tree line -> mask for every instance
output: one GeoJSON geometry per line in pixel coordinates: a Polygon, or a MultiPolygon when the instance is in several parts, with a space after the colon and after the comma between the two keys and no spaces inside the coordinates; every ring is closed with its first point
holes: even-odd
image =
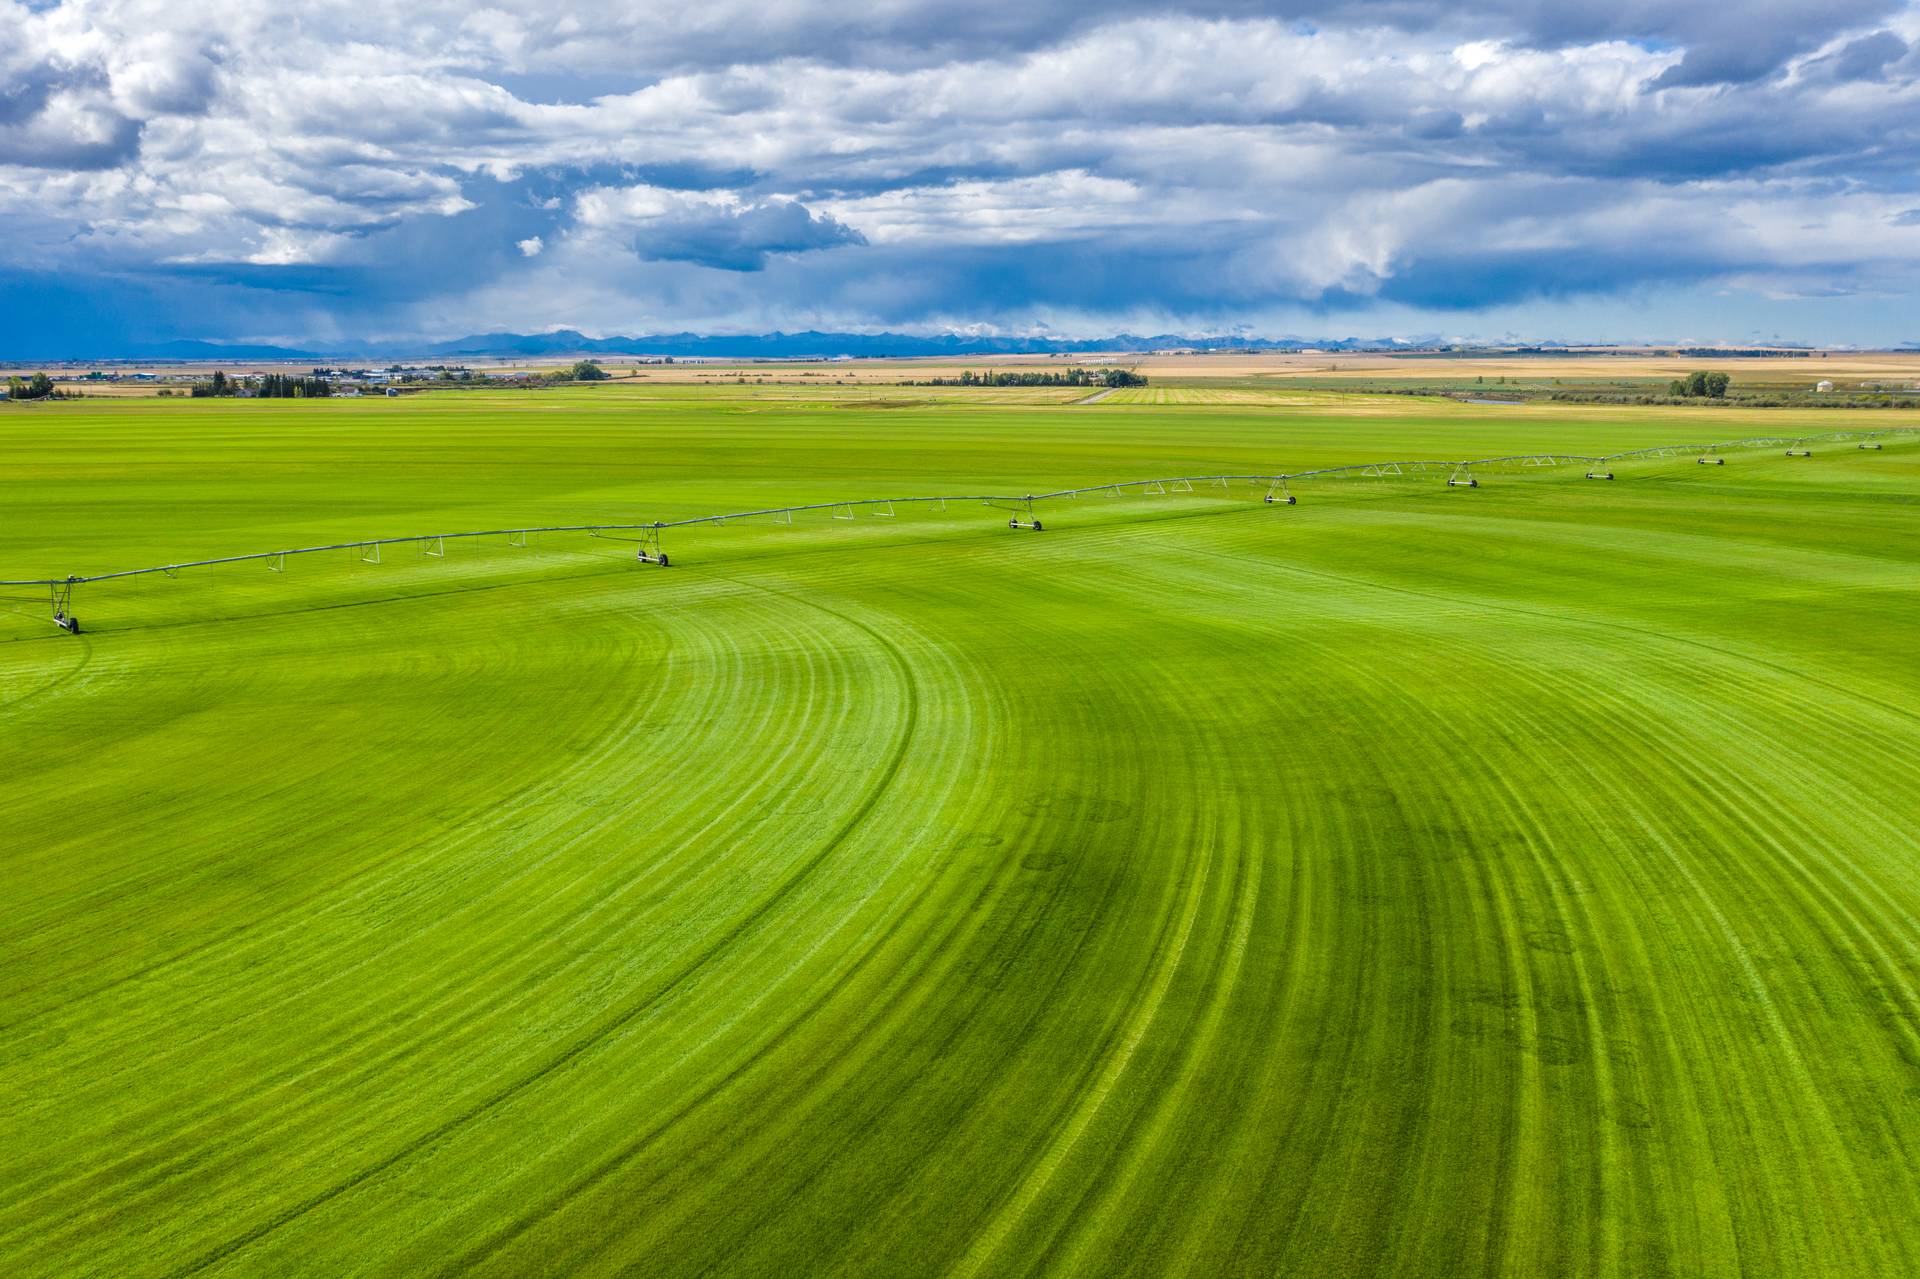
{"type": "Polygon", "coordinates": [[[253,381],[230,378],[222,370],[216,370],[208,381],[195,383],[189,391],[192,398],[213,398],[235,396],[248,393],[260,398],[323,398],[332,395],[332,384],[324,377],[268,373],[253,381]]]}
{"type": "Polygon", "coordinates": [[[919,385],[939,386],[1035,387],[1040,386],[1098,387],[1113,388],[1147,386],[1148,378],[1125,369],[1094,370],[1075,367],[1062,372],[1052,371],[1000,371],[976,374],[973,370],[965,370],[956,378],[933,378],[919,385]]]}
{"type": "Polygon", "coordinates": [[[43,372],[37,372],[29,378],[14,376],[8,378],[8,397],[17,401],[51,399],[79,398],[78,392],[62,390],[43,372]]]}
{"type": "Polygon", "coordinates": [[[332,387],[326,378],[314,376],[299,377],[292,375],[269,373],[262,377],[256,395],[265,398],[322,398],[332,394],[332,387]]]}

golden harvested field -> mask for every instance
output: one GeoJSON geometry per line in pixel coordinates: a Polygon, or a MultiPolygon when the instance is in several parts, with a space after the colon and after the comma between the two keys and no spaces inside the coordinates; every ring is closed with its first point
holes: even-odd
{"type": "Polygon", "coordinates": [[[1101,398],[1102,404],[1164,406],[1187,405],[1223,405],[1303,409],[1337,407],[1363,410],[1369,406],[1405,405],[1404,397],[1290,389],[1285,387],[1261,388],[1198,386],[1151,386],[1115,389],[1101,398]]]}
{"type": "MultiPolygon", "coordinates": [[[[113,399],[155,397],[162,388],[151,384],[106,384],[82,381],[70,381],[55,379],[62,392],[77,393],[86,398],[106,398],[113,399]]],[[[186,394],[185,388],[166,388],[182,395],[186,394]]]]}
{"type": "Polygon", "coordinates": [[[1818,353],[1802,358],[1710,358],[1648,354],[1458,357],[1352,353],[1145,356],[1136,368],[1151,380],[1201,378],[1315,378],[1342,377],[1423,380],[1487,378],[1672,378],[1704,366],[1731,374],[1735,379],[1764,382],[1863,379],[1920,380],[1920,353],[1818,353]]]}
{"type": "Polygon", "coordinates": [[[871,382],[853,386],[811,385],[796,386],[789,390],[763,390],[755,398],[768,401],[816,403],[823,399],[850,407],[882,408],[920,406],[951,402],[1008,405],[1070,404],[1085,398],[1091,393],[1087,387],[964,387],[908,385],[871,382]]]}

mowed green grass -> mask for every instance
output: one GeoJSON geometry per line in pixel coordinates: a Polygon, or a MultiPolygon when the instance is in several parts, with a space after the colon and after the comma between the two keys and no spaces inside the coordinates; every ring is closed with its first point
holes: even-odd
{"type": "MultiPolygon", "coordinates": [[[[687,531],[664,572],[589,538],[291,562],[284,576],[251,564],[77,593],[77,639],[17,600],[1,625],[0,1270],[7,1274],[1093,1273],[1888,1275],[1920,1268],[1920,443],[1636,465],[1610,485],[1564,470],[1448,490],[1435,481],[1305,486],[1292,509],[1236,493],[1058,504],[1043,534],[1010,533],[999,510],[687,531]]],[[[731,509],[763,503],[1534,449],[1585,451],[1855,424],[1847,415],[1389,405],[1041,405],[982,397],[887,409],[781,390],[618,390],[373,403],[86,404],[0,415],[0,577],[82,572],[344,538],[731,509]]]]}

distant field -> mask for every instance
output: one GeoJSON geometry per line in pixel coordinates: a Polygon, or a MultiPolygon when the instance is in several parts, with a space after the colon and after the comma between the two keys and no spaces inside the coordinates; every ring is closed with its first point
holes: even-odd
{"type": "MultiPolygon", "coordinates": [[[[1699,368],[1725,371],[1740,385],[1773,385],[1808,388],[1822,378],[1849,385],[1871,380],[1899,384],[1920,382],[1920,354],[1827,352],[1789,358],[1705,358],[1644,353],[1516,355],[1261,352],[1252,354],[1162,355],[1100,353],[1071,356],[988,356],[935,358],[642,364],[629,357],[605,357],[603,363],[616,379],[639,386],[793,386],[821,392],[854,387],[878,388],[956,376],[963,370],[1061,371],[1073,366],[1134,368],[1148,376],[1155,387],[1219,382],[1283,386],[1292,381],[1348,386],[1376,380],[1399,384],[1569,380],[1593,383],[1666,381],[1699,368]]],[[[543,361],[469,359],[475,369],[495,373],[547,373],[573,360],[556,357],[543,361]]],[[[121,372],[142,371],[163,376],[208,376],[213,364],[117,366],[121,372]]],[[[313,362],[237,362],[224,365],[228,372],[265,371],[306,372],[313,362]]],[[[65,384],[137,395],[153,394],[151,385],[108,388],[76,379],[85,369],[67,369],[65,384]]]]}
{"type": "MultiPolygon", "coordinates": [[[[0,707],[10,748],[0,790],[0,1272],[10,1275],[705,1274],[1893,1275],[1920,1272],[1920,1073],[1920,438],[1787,459],[1778,448],[1629,464],[1608,484],[1568,466],[1451,489],[1432,476],[1302,483],[1297,507],[1264,504],[1257,488],[1053,503],[1044,533],[1010,532],[999,508],[685,530],[669,570],[635,564],[632,545],[571,534],[388,554],[232,566],[81,589],[82,636],[62,635],[23,591],[0,613],[0,707]]],[[[1468,404],[1158,385],[1113,395],[730,385],[304,402],[112,401],[0,409],[0,577],[77,573],[364,537],[697,513],[885,494],[1035,490],[1139,476],[1292,470],[1359,460],[1615,450],[1695,439],[1894,425],[1888,414],[1468,404]]]]}
{"type": "Polygon", "coordinates": [[[1116,389],[1101,401],[1115,405],[1191,405],[1275,407],[1297,409],[1334,409],[1352,410],[1369,407],[1393,406],[1398,413],[1407,411],[1404,402],[1387,397],[1337,392],[1321,392],[1282,386],[1248,387],[1227,387],[1203,385],[1150,385],[1146,387],[1116,389]]]}
{"type": "Polygon", "coordinates": [[[1809,384],[1822,379],[1920,379],[1920,354],[1827,352],[1787,358],[1721,358],[1644,353],[1519,355],[1513,354],[1456,355],[1447,353],[1408,355],[1369,353],[1263,353],[1248,355],[1146,356],[1136,367],[1153,378],[1210,378],[1334,379],[1377,378],[1415,381],[1483,378],[1490,383],[1500,378],[1672,379],[1700,368],[1725,371],[1736,380],[1809,384]]]}

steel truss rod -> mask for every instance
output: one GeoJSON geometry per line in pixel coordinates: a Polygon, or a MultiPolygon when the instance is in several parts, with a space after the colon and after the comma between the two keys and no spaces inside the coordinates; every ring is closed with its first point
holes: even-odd
{"type": "Polygon", "coordinates": [[[1009,530],[1043,531],[1043,524],[1034,511],[1033,504],[1037,499],[1032,495],[1018,500],[1016,505],[1008,506],[996,501],[983,503],[984,505],[995,506],[1012,511],[1008,523],[1009,530]]]}
{"type": "Polygon", "coordinates": [[[1584,465],[1611,478],[1611,463],[1669,456],[1714,457],[1734,449],[1789,445],[1798,451],[1815,442],[1858,442],[1862,449],[1878,450],[1881,439],[1920,434],[1920,428],[1897,427],[1788,437],[1764,436],[1717,443],[1666,445],[1599,455],[1528,453],[1478,459],[1370,461],[1287,472],[1192,475],[1118,481],[1022,495],[984,494],[865,498],[770,507],[662,521],[529,526],[363,539],[218,557],[88,575],[0,581],[0,586],[52,589],[57,616],[68,618],[72,586],[241,563],[264,563],[271,571],[284,572],[289,557],[344,551],[360,562],[378,565],[383,547],[412,546],[425,556],[444,557],[448,541],[502,536],[510,547],[528,548],[535,533],[580,533],[596,536],[625,532],[638,534],[643,561],[666,563],[659,549],[660,530],[710,525],[760,517],[791,525],[795,516],[824,511],[851,520],[860,510],[885,517],[900,507],[923,507],[945,512],[950,504],[984,504],[1014,511],[1014,527],[1040,527],[1032,509],[1035,503],[1094,494],[1123,497],[1129,493],[1190,493],[1203,484],[1229,492],[1235,482],[1264,487],[1269,502],[1292,504],[1287,482],[1323,478],[1383,478],[1433,472],[1464,478],[1475,467],[1584,465]]]}
{"type": "Polygon", "coordinates": [[[79,622],[72,610],[71,600],[74,586],[80,580],[71,576],[62,582],[49,582],[53,624],[72,634],[78,634],[80,630],[79,622]]]}
{"type": "Polygon", "coordinates": [[[641,532],[636,553],[636,562],[656,564],[662,567],[668,567],[670,563],[669,556],[661,546],[660,525],[655,526],[641,532]]]}

